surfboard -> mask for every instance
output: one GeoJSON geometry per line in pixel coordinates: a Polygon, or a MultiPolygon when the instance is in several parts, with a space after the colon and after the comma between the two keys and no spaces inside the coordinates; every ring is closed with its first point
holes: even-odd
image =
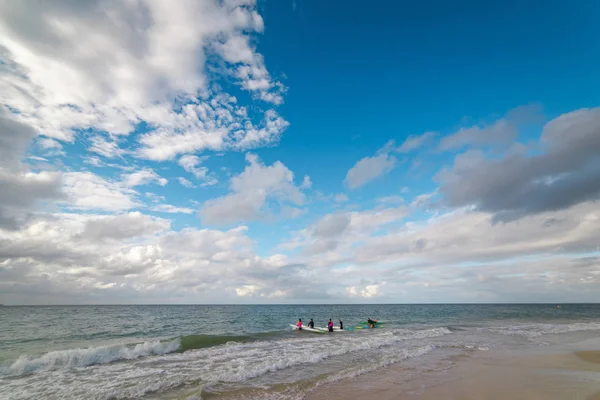
{"type": "MultiPolygon", "coordinates": [[[[355,329],[372,329],[367,325],[359,325],[361,326],[356,326],[355,329]]],[[[374,326],[375,329],[380,328],[384,328],[384,325],[378,324],[374,326]]]]}
{"type": "MultiPolygon", "coordinates": [[[[343,330],[342,330],[338,327],[334,326],[334,332],[345,332],[349,330],[352,330],[352,328],[347,328],[343,330]]],[[[315,329],[318,329],[327,332],[329,332],[327,327],[315,327],[315,329]]]]}
{"type": "MultiPolygon", "coordinates": [[[[312,328],[303,325],[302,327],[302,331],[306,331],[318,333],[326,333],[327,331],[326,329],[317,327],[316,328],[312,328]]],[[[298,330],[298,327],[295,325],[290,324],[290,326],[297,330],[298,330]]]]}
{"type": "Polygon", "coordinates": [[[338,327],[333,327],[334,331],[338,331],[343,332],[350,330],[354,329],[350,327],[343,328],[345,329],[341,329],[338,327]]]}

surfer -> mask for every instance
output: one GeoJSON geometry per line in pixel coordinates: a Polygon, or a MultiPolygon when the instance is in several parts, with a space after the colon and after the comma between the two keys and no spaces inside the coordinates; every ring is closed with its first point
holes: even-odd
{"type": "Polygon", "coordinates": [[[300,318],[297,323],[297,326],[298,330],[302,330],[302,321],[300,318]]]}
{"type": "Polygon", "coordinates": [[[345,329],[343,327],[343,323],[341,319],[339,321],[340,330],[341,330],[345,329]]]}
{"type": "Polygon", "coordinates": [[[372,320],[369,318],[368,317],[367,321],[369,328],[373,328],[375,327],[375,323],[377,322],[376,320],[372,320]]]}
{"type": "Polygon", "coordinates": [[[331,318],[330,317],[328,324],[328,330],[329,332],[333,332],[333,325],[334,325],[331,318]]]}
{"type": "Polygon", "coordinates": [[[314,322],[312,318],[311,318],[308,324],[308,327],[314,329],[314,322]]]}

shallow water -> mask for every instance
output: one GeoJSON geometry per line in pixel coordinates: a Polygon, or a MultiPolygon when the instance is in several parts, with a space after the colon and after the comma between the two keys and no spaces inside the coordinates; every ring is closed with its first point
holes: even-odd
{"type": "Polygon", "coordinates": [[[600,334],[600,305],[569,304],[559,307],[555,305],[401,305],[157,306],[0,307],[0,398],[23,399],[33,398],[112,399],[141,398],[302,398],[302,394],[326,383],[345,379],[397,363],[407,367],[407,376],[426,369],[445,357],[478,351],[526,348],[583,339],[600,334]],[[357,329],[342,333],[320,334],[293,331],[289,326],[301,318],[305,321],[313,317],[317,326],[325,326],[329,318],[343,320],[346,327],[353,328],[369,317],[385,321],[383,329],[357,329]]]}

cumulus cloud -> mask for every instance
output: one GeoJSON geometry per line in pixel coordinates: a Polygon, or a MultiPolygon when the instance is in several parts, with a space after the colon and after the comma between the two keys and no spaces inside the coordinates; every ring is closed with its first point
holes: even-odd
{"type": "Polygon", "coordinates": [[[140,204],[135,200],[136,192],[128,188],[119,182],[110,181],[90,172],[70,172],[63,175],[64,189],[68,199],[65,205],[73,209],[90,210],[123,211],[137,207],[140,204]]]}
{"type": "Polygon", "coordinates": [[[226,61],[234,65],[235,73],[232,75],[239,80],[242,88],[249,91],[262,100],[276,104],[280,104],[284,101],[282,95],[285,89],[281,83],[272,81],[271,77],[264,64],[262,56],[256,53],[250,44],[249,38],[244,36],[236,35],[230,35],[227,40],[216,45],[218,51],[226,61]]]}
{"type": "Polygon", "coordinates": [[[188,188],[193,188],[195,187],[193,183],[190,181],[182,177],[178,177],[178,180],[180,184],[188,188]]]}
{"type": "Polygon", "coordinates": [[[66,154],[63,150],[63,146],[57,141],[53,139],[49,138],[40,138],[37,142],[38,146],[46,156],[61,156],[66,154]]]}
{"type": "Polygon", "coordinates": [[[305,176],[303,181],[301,185],[300,186],[301,189],[310,189],[312,186],[312,182],[309,176],[305,176]]]}
{"type": "MultiPolygon", "coordinates": [[[[372,265],[380,263],[410,262],[416,265],[424,263],[435,264],[443,263],[448,264],[464,262],[482,262],[497,261],[529,255],[546,255],[559,252],[566,253],[580,253],[596,251],[598,245],[595,238],[600,231],[597,212],[593,203],[587,203],[559,212],[551,212],[526,217],[521,221],[516,221],[495,226],[491,214],[466,210],[447,213],[422,223],[409,223],[385,235],[381,235],[365,240],[349,254],[355,264],[372,265]]],[[[351,248],[355,240],[348,236],[344,248],[351,248]]]]}
{"type": "Polygon", "coordinates": [[[43,200],[58,199],[62,197],[61,184],[61,177],[60,173],[43,171],[38,173],[29,172],[26,167],[21,161],[32,140],[36,136],[35,131],[28,126],[13,119],[14,117],[4,107],[0,106],[0,188],[0,228],[15,229],[29,217],[38,203],[43,200]]]}
{"type": "Polygon", "coordinates": [[[403,153],[408,153],[419,149],[429,144],[438,134],[435,132],[427,132],[421,135],[413,135],[406,138],[402,145],[398,147],[397,151],[403,153]]]}
{"type": "Polygon", "coordinates": [[[462,128],[457,132],[451,135],[444,137],[441,142],[439,148],[442,150],[453,150],[460,149],[466,146],[481,146],[499,144],[511,144],[515,139],[518,132],[516,127],[512,124],[505,120],[499,120],[489,126],[482,127],[477,126],[462,128]]]}
{"type": "Polygon", "coordinates": [[[169,229],[170,225],[169,221],[163,219],[155,218],[136,212],[131,213],[111,216],[93,216],[85,221],[81,237],[91,241],[114,240],[122,240],[136,237],[153,235],[162,231],[169,229]]]}
{"type": "Polygon", "coordinates": [[[0,206],[0,228],[15,229],[29,217],[38,203],[45,200],[58,199],[63,198],[63,193],[61,189],[61,176],[59,173],[47,172],[33,173],[29,172],[25,173],[17,173],[7,172],[0,169],[0,206]]]}
{"type": "Polygon", "coordinates": [[[383,204],[401,204],[404,202],[404,198],[400,196],[396,195],[390,195],[392,196],[387,196],[381,197],[377,199],[377,202],[383,204]]]}
{"type": "Polygon", "coordinates": [[[283,86],[271,77],[262,58],[247,36],[262,32],[264,25],[253,0],[229,1],[206,0],[202,1],[182,1],[172,5],[161,2],[129,2],[109,1],[98,4],[91,2],[55,2],[36,5],[32,13],[27,2],[5,2],[0,20],[0,57],[3,67],[3,78],[0,84],[0,102],[15,110],[17,117],[45,136],[66,141],[73,141],[78,130],[90,130],[109,134],[110,140],[98,135],[92,137],[91,150],[106,157],[114,157],[125,151],[116,147],[115,136],[129,134],[142,124],[149,130],[139,138],[138,156],[154,160],[168,160],[180,154],[209,149],[247,149],[276,142],[288,124],[268,105],[282,103],[283,86]],[[232,96],[214,86],[206,73],[209,69],[229,79],[267,105],[265,111],[251,113],[232,96]]]}
{"type": "Polygon", "coordinates": [[[362,288],[355,286],[351,286],[346,288],[346,292],[349,296],[354,297],[359,296],[365,298],[377,297],[382,295],[379,284],[370,284],[372,285],[367,285],[362,288]]]}
{"type": "Polygon", "coordinates": [[[15,120],[8,110],[0,105],[0,167],[14,171],[21,169],[21,160],[36,134],[35,130],[28,126],[15,120]]]}
{"type": "Polygon", "coordinates": [[[159,176],[155,171],[150,168],[144,168],[136,172],[128,174],[124,174],[122,177],[123,183],[126,187],[132,187],[146,185],[155,182],[161,186],[165,186],[168,182],[168,180],[159,176]]]}
{"type": "Polygon", "coordinates": [[[241,296],[255,296],[266,300],[285,297],[295,298],[307,287],[308,296],[327,297],[321,285],[315,285],[313,274],[300,265],[289,263],[286,256],[277,254],[262,258],[253,251],[254,242],[247,236],[248,229],[242,226],[226,231],[188,228],[177,232],[169,230],[170,221],[148,216],[138,212],[110,216],[87,214],[41,214],[33,222],[18,231],[0,230],[0,298],[3,303],[35,303],[83,301],[89,303],[102,299],[106,302],[140,299],[144,301],[175,301],[179,300],[208,302],[229,301],[241,296]]]}
{"type": "Polygon", "coordinates": [[[282,163],[278,161],[269,166],[263,165],[256,155],[246,154],[246,160],[248,164],[242,173],[232,178],[230,186],[232,192],[225,196],[210,200],[205,202],[200,210],[200,215],[204,223],[213,224],[228,224],[241,221],[249,221],[254,220],[268,213],[267,207],[272,207],[290,205],[300,206],[304,204],[305,196],[300,187],[294,183],[294,174],[282,163]]]}
{"type": "Polygon", "coordinates": [[[206,157],[201,158],[197,156],[191,155],[183,155],[179,160],[179,165],[184,168],[184,170],[191,173],[199,180],[203,182],[202,185],[205,186],[210,186],[219,183],[215,175],[209,172],[208,168],[200,165],[202,162],[206,160],[206,157]]]}
{"type": "Polygon", "coordinates": [[[336,283],[331,292],[338,296],[356,297],[363,301],[376,298],[380,301],[434,302],[456,301],[548,301],[552,298],[590,300],[594,297],[594,285],[600,284],[600,262],[596,255],[600,231],[599,216],[595,202],[587,202],[559,211],[550,211],[525,217],[521,220],[498,224],[494,223],[492,214],[465,209],[456,210],[419,222],[390,218],[400,210],[384,212],[388,215],[375,223],[372,213],[376,210],[366,210],[354,215],[327,215],[301,232],[286,249],[302,248],[301,262],[319,269],[325,278],[336,283]],[[582,253],[592,256],[582,258],[582,253]],[[384,283],[387,290],[381,291],[384,283]]]}
{"type": "Polygon", "coordinates": [[[328,252],[338,261],[342,262],[344,252],[344,246],[350,246],[355,242],[359,242],[369,238],[373,233],[389,224],[401,221],[408,213],[408,209],[403,206],[386,208],[360,211],[342,212],[327,214],[300,232],[294,239],[283,244],[281,248],[290,249],[301,247],[307,256],[320,255],[318,260],[309,259],[315,265],[321,265],[328,262],[328,258],[321,255],[328,252]],[[342,259],[337,258],[340,254],[342,259]]]}
{"type": "Polygon", "coordinates": [[[540,120],[541,114],[541,107],[535,105],[521,106],[511,110],[502,118],[490,124],[476,125],[462,128],[453,134],[444,137],[439,144],[439,149],[443,151],[458,150],[468,147],[508,146],[516,140],[519,128],[524,125],[530,123],[540,120]]]}
{"type": "Polygon", "coordinates": [[[444,169],[436,177],[440,184],[440,192],[449,206],[458,207],[467,205],[474,206],[479,210],[493,213],[497,221],[505,221],[521,217],[529,214],[562,209],[585,201],[598,199],[600,192],[600,182],[597,178],[600,173],[600,164],[598,158],[600,151],[600,108],[577,110],[560,116],[547,123],[544,127],[540,142],[542,153],[532,155],[525,146],[516,144],[501,158],[488,159],[481,150],[471,150],[456,157],[453,167],[444,169]]]}
{"type": "Polygon", "coordinates": [[[190,214],[194,213],[194,210],[190,208],[184,207],[180,207],[168,204],[159,204],[159,205],[152,207],[151,210],[156,212],[173,213],[177,213],[190,214]]]}
{"type": "Polygon", "coordinates": [[[104,136],[96,135],[90,139],[91,145],[88,150],[95,153],[107,158],[112,158],[119,157],[123,156],[126,152],[122,149],[119,146],[115,139],[111,140],[107,140],[104,136]]]}
{"type": "Polygon", "coordinates": [[[358,161],[347,173],[345,180],[345,184],[351,189],[355,189],[368,183],[391,171],[396,166],[396,158],[388,153],[391,149],[391,144],[389,143],[382,149],[378,151],[377,155],[370,157],[365,157],[358,161]]]}

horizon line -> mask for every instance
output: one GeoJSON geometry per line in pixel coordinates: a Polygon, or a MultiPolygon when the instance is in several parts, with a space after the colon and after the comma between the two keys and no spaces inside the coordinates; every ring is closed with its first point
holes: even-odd
{"type": "Polygon", "coordinates": [[[107,304],[100,303],[96,304],[0,304],[3,307],[73,307],[116,306],[375,306],[398,305],[492,305],[560,305],[564,304],[577,305],[600,305],[600,302],[570,302],[519,302],[479,303],[473,302],[426,303],[249,303],[245,304],[233,303],[129,303],[107,304]]]}

